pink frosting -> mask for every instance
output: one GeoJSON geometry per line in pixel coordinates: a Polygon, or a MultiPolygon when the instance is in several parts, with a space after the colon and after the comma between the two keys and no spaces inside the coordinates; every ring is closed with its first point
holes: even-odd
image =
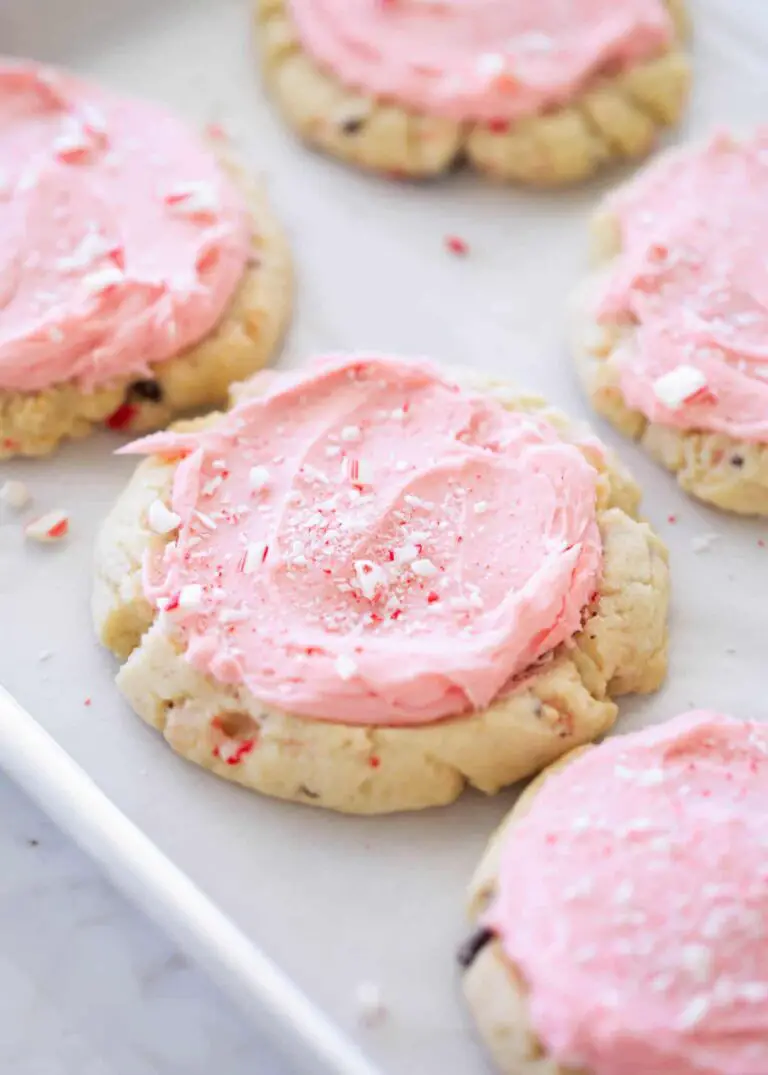
{"type": "Polygon", "coordinates": [[[653,730],[616,738],[582,756],[542,786],[528,815],[511,830],[503,848],[498,894],[488,920],[527,984],[533,1027],[557,1063],[603,1075],[767,1075],[768,1059],[768,725],[740,722],[709,712],[693,712],[653,730]]]}
{"type": "Polygon", "coordinates": [[[214,430],[190,434],[159,433],[128,446],[127,452],[187,455],[177,467],[171,505],[181,522],[177,539],[146,565],[145,587],[196,668],[224,683],[245,684],[256,697],[295,714],[359,724],[428,722],[488,705],[516,676],[580,629],[582,612],[595,591],[602,563],[602,546],[595,515],[596,473],[574,445],[563,442],[545,421],[506,410],[492,397],[460,389],[429,363],[374,357],[323,358],[296,374],[267,374],[265,395],[238,404],[214,430]]]}
{"type": "Polygon", "coordinates": [[[664,51],[674,32],[665,4],[659,0],[505,0],[288,0],[291,15],[306,51],[347,85],[379,98],[389,99],[411,109],[461,120],[493,120],[518,118],[570,101],[588,79],[602,69],[622,68],[664,51]]]}
{"type": "Polygon", "coordinates": [[[249,223],[244,203],[199,141],[174,117],[154,104],[118,97],[66,73],[32,64],[0,60],[0,390],[36,391],[73,379],[84,391],[128,374],[149,375],[152,364],[177,354],[209,333],[221,316],[242,277],[249,249],[249,223]]]}
{"type": "Polygon", "coordinates": [[[743,441],[768,442],[768,261],[765,254],[768,229],[768,129],[763,129],[748,141],[736,142],[722,134],[704,147],[670,154],[618,192],[608,207],[619,216],[624,247],[615,264],[599,315],[605,319],[626,318],[637,322],[637,331],[621,360],[621,390],[628,404],[653,421],[679,428],[723,432],[743,441]],[[658,381],[680,367],[700,373],[699,379],[689,376],[690,396],[670,403],[658,381]]]}

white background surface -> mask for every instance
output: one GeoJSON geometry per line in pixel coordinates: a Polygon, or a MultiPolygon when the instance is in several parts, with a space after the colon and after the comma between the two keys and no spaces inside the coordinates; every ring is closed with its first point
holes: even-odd
{"type": "Polygon", "coordinates": [[[5,778],[0,776],[0,1039],[0,1072],[16,1075],[213,1075],[290,1075],[247,1021],[166,938],[118,895],[89,860],[5,778]]]}
{"type": "MultiPolygon", "coordinates": [[[[92,642],[87,606],[90,547],[96,527],[131,465],[108,457],[109,438],[68,447],[54,461],[1,467],[31,484],[40,507],[64,506],[73,512],[73,537],[62,548],[24,548],[17,522],[0,518],[0,605],[3,627],[0,678],[94,777],[103,789],[341,1024],[360,1040],[352,997],[361,978],[378,980],[393,1007],[386,1027],[362,1042],[389,1075],[467,1075],[484,1069],[458,998],[451,954],[464,933],[460,892],[491,828],[512,801],[509,793],[489,802],[470,795],[450,810],[379,820],[345,819],[247,796],[178,761],[114,696],[111,661],[92,642]],[[42,678],[39,650],[54,651],[42,678]]],[[[600,187],[556,197],[488,187],[468,175],[430,186],[390,185],[309,155],[281,132],[253,79],[247,4],[238,0],[168,0],[166,4],[39,0],[14,5],[0,0],[1,46],[67,63],[121,87],[162,98],[197,120],[224,119],[235,131],[244,154],[268,173],[271,192],[294,239],[299,271],[298,319],[288,357],[323,347],[394,349],[483,366],[544,392],[574,414],[587,415],[562,348],[562,301],[584,267],[585,221],[600,187]],[[442,248],[445,233],[461,234],[472,246],[468,259],[451,259],[442,248]]],[[[697,703],[766,719],[764,600],[768,555],[756,542],[768,536],[766,524],[726,519],[688,501],[630,445],[621,451],[645,485],[647,513],[671,546],[675,591],[671,676],[660,696],[626,705],[620,730],[664,718],[697,703]],[[709,530],[721,536],[711,552],[695,557],[690,541],[709,530]]],[[[768,80],[764,74],[768,13],[763,3],[695,2],[697,86],[688,130],[702,134],[721,121],[748,124],[768,117],[768,80]]],[[[44,995],[50,951],[66,952],[70,936],[35,930],[32,900],[23,898],[27,936],[41,935],[41,961],[28,970],[31,994],[44,995]]],[[[145,935],[137,919],[109,910],[117,926],[113,950],[136,931],[114,988],[138,990],[131,957],[145,935]]],[[[28,1071],[59,1073],[31,1036],[17,1051],[38,1057],[28,1071]]],[[[79,987],[85,1009],[101,999],[83,959],[79,987]]],[[[66,1023],[71,987],[54,1002],[49,1017],[66,1023]]],[[[188,1045],[180,1028],[178,1043],[157,1070],[171,1070],[188,1045]]],[[[45,866],[51,906],[63,887],[45,866]]],[[[137,1019],[157,1019],[155,1003],[140,1004],[137,1019]]],[[[193,1015],[187,1035],[203,1030],[193,1015]]],[[[230,1033],[248,1035],[233,1019],[230,1033]]],[[[132,1063],[114,1070],[142,1072],[132,1063]]]]}

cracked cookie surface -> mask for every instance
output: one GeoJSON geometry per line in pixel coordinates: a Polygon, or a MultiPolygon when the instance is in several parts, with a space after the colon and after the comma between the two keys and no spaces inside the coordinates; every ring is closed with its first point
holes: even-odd
{"type": "Polygon", "coordinates": [[[661,129],[678,121],[687,98],[690,77],[689,64],[682,46],[687,21],[681,0],[666,0],[673,27],[672,38],[658,55],[626,62],[618,72],[593,74],[567,98],[510,119],[460,120],[448,115],[408,107],[349,86],[315,60],[303,47],[287,0],[256,0],[257,31],[265,81],[287,122],[311,145],[351,164],[397,177],[421,178],[445,174],[462,160],[493,178],[552,188],[584,180],[610,163],[642,157],[650,151],[661,129]]]}
{"type": "MultiPolygon", "coordinates": [[[[318,720],[264,700],[242,683],[224,683],[189,663],[179,640],[145,594],[140,567],[149,549],[172,539],[151,531],[147,517],[154,503],[169,504],[177,461],[154,454],[141,463],[104,525],[97,546],[94,615],[99,639],[124,661],[117,685],[139,715],[159,730],[176,751],[218,775],[267,794],[351,813],[374,813],[421,808],[451,802],[469,785],[490,794],[541,768],[574,747],[599,737],[613,725],[617,710],[614,695],[657,690],[666,671],[668,572],[664,545],[636,515],[640,492],[621,466],[591,438],[579,440],[569,423],[537,397],[524,395],[498,383],[472,376],[471,389],[499,400],[507,411],[540,419],[577,447],[595,473],[602,570],[593,599],[583,613],[583,628],[519,674],[516,685],[478,710],[399,727],[380,719],[366,723],[335,719],[331,709],[318,720]]],[[[265,390],[258,377],[239,391],[241,403],[265,390]]],[[[215,415],[194,424],[193,431],[215,430],[223,417],[215,415]]]]}

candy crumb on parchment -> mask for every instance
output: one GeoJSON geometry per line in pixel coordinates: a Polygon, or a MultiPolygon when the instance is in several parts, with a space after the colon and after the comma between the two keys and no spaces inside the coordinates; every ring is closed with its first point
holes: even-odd
{"type": "Polygon", "coordinates": [[[29,539],[41,543],[54,543],[64,538],[69,532],[69,514],[62,510],[53,510],[34,520],[25,527],[25,536],[29,539]]]}
{"type": "Polygon", "coordinates": [[[23,482],[15,480],[7,480],[0,488],[0,502],[14,510],[21,510],[28,505],[31,499],[31,495],[27,487],[23,482]]]}
{"type": "Polygon", "coordinates": [[[383,1021],[387,1015],[387,1008],[383,1000],[381,989],[374,981],[362,981],[356,986],[354,997],[358,1021],[365,1026],[372,1026],[383,1021]]]}

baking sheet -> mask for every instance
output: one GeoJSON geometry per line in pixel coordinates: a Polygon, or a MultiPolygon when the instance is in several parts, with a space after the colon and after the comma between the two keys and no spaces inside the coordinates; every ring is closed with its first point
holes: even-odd
{"type": "MultiPolygon", "coordinates": [[[[32,488],[38,508],[64,507],[72,513],[72,537],[59,547],[25,547],[18,521],[7,509],[0,517],[0,680],[133,823],[325,1012],[388,1075],[469,1075],[486,1069],[460,1001],[452,954],[464,933],[462,890],[492,828],[514,801],[511,791],[489,800],[470,794],[450,809],[379,819],[345,818],[260,798],[224,784],[174,757],[159,737],[132,716],[113,688],[114,663],[93,640],[89,616],[90,557],[96,528],[133,464],[110,456],[116,439],[102,435],[65,449],[51,461],[2,464],[0,478],[19,477],[32,488]],[[378,983],[389,1009],[388,1019],[373,1031],[359,1027],[354,990],[363,979],[378,983]]],[[[489,187],[469,174],[427,185],[393,184],[353,172],[301,149],[278,125],[255,78],[248,3],[235,0],[102,1],[0,0],[0,49],[63,63],[120,88],[162,99],[196,122],[224,121],[245,157],[264,174],[293,241],[298,272],[297,320],[283,360],[290,363],[319,348],[392,350],[478,365],[540,391],[576,416],[588,417],[562,343],[562,302],[586,265],[586,219],[605,182],[563,196],[489,187]],[[448,256],[442,242],[448,233],[463,236],[471,250],[465,259],[448,256]]],[[[606,440],[620,449],[644,485],[646,513],[671,546],[674,592],[671,677],[660,695],[624,705],[619,730],[635,728],[699,704],[768,720],[765,593],[768,574],[767,524],[727,518],[691,502],[638,451],[598,424],[606,440]],[[691,541],[706,532],[719,535],[709,552],[695,555],[691,541]]],[[[748,126],[768,114],[768,8],[760,1],[694,0],[696,87],[688,130],[702,135],[720,122],[748,126]]],[[[57,772],[43,753],[39,765],[24,754],[20,735],[2,737],[3,761],[31,788],[56,793],[57,772]]],[[[193,932],[202,930],[172,898],[167,912],[193,932]]],[[[75,794],[69,812],[74,827],[86,817],[75,794]]],[[[229,975],[242,1000],[248,984],[229,975]]],[[[114,829],[111,857],[124,852],[114,829]]]]}

